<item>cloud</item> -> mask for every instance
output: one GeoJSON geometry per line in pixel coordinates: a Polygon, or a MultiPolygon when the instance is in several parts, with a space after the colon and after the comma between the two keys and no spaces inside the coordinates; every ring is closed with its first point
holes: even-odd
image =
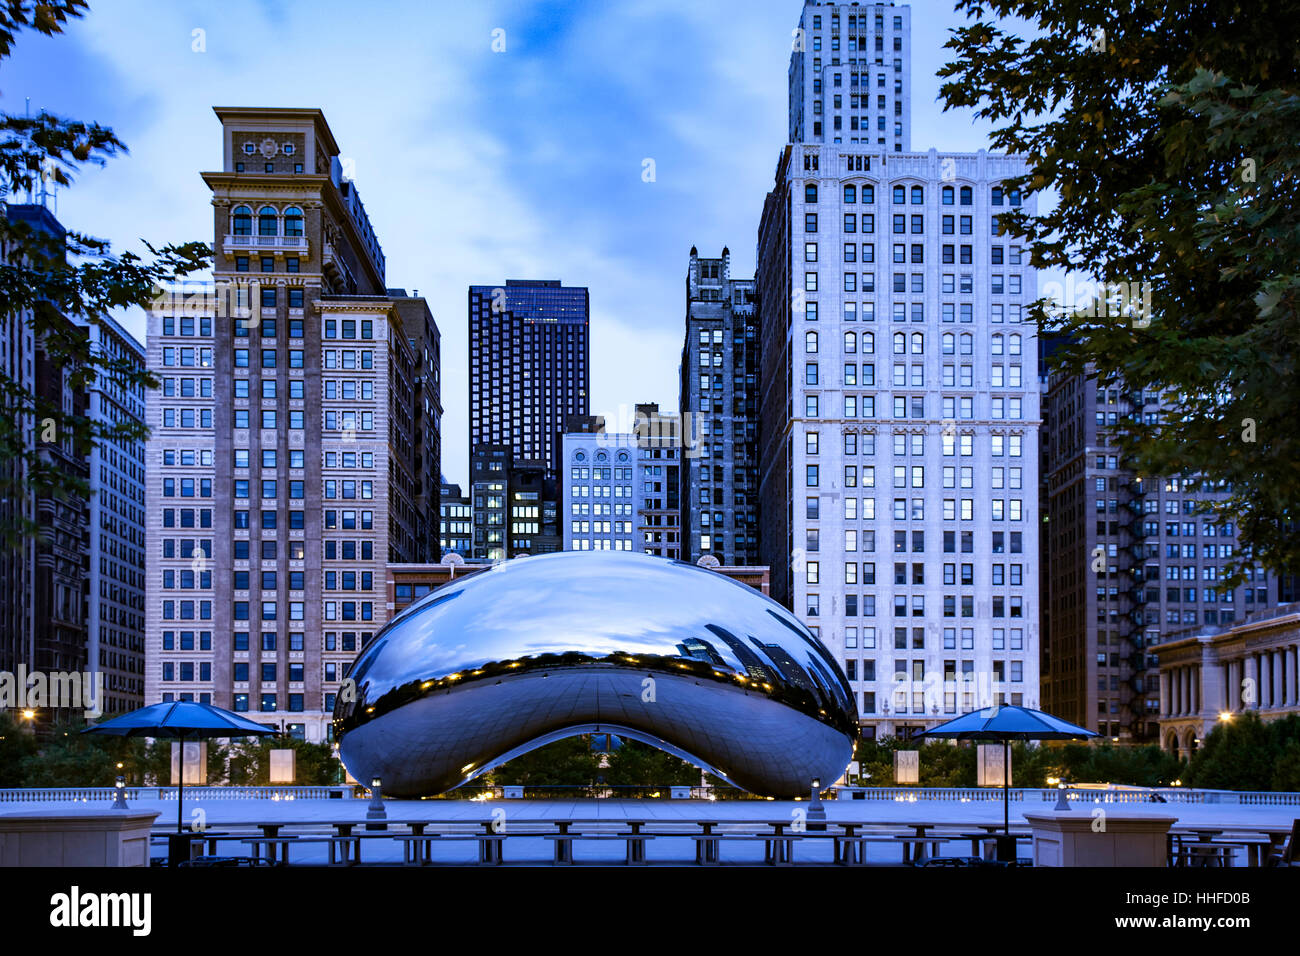
{"type": "MultiPolygon", "coordinates": [[[[650,400],[675,410],[684,312],[683,283],[690,245],[711,256],[730,246],[735,275],[752,275],[758,219],[786,133],[786,74],[799,5],[794,0],[726,7],[689,0],[625,0],[612,4],[559,2],[391,3],[364,8],[342,2],[270,3],[235,0],[223,3],[103,4],[57,39],[22,36],[4,72],[3,108],[19,113],[26,95],[39,107],[111,125],[129,144],[131,155],[85,173],[58,201],[58,214],[67,227],[111,239],[117,248],[212,237],[211,197],[198,172],[219,168],[222,148],[213,105],[311,106],[323,109],[344,154],[355,161],[357,184],[388,259],[388,284],[421,291],[443,334],[443,471],[462,484],[468,478],[466,289],[511,278],[554,278],[592,290],[592,411],[650,400]],[[505,53],[491,51],[495,28],[505,29],[505,53]],[[655,160],[655,182],[641,179],[645,158],[655,160]]],[[[914,128],[938,128],[938,108],[913,95],[914,128]]],[[[142,334],[142,315],[126,322],[142,334]]],[[[923,28],[937,34],[944,20],[923,28]]]]}

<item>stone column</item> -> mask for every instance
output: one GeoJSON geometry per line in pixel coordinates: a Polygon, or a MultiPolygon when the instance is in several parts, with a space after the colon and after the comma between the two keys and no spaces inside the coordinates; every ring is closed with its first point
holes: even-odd
{"type": "Polygon", "coordinates": [[[1298,665],[1300,665],[1300,653],[1294,644],[1287,650],[1289,692],[1288,697],[1288,704],[1292,706],[1300,705],[1300,676],[1298,676],[1298,665]]]}
{"type": "Polygon", "coordinates": [[[1273,708],[1281,708],[1285,703],[1285,697],[1283,681],[1283,653],[1280,648],[1270,652],[1271,686],[1271,694],[1270,703],[1273,708]]]}
{"type": "Polygon", "coordinates": [[[1244,659],[1244,673],[1243,682],[1248,681],[1252,683],[1253,702],[1247,702],[1243,693],[1243,709],[1259,709],[1259,673],[1258,662],[1253,654],[1247,653],[1244,659]]]}
{"type": "Polygon", "coordinates": [[[1165,717],[1170,716],[1170,681],[1168,672],[1162,672],[1159,674],[1160,716],[1165,717]]]}

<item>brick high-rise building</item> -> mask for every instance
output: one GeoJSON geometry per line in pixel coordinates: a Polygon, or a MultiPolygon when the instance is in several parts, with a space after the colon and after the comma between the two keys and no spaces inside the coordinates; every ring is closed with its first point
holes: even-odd
{"type": "Polygon", "coordinates": [[[728,565],[752,565],[758,561],[758,521],[757,416],[759,343],[753,280],[731,277],[729,250],[724,247],[721,259],[701,258],[692,246],[686,284],[686,333],[680,365],[680,407],[686,447],[682,448],[682,554],[693,561],[708,553],[728,565]]]}
{"type": "Polygon", "coordinates": [[[438,553],[437,503],[439,396],[437,329],[423,300],[387,287],[383,253],[353,182],[344,177],[337,144],[321,111],[314,109],[217,108],[222,125],[223,166],[202,175],[213,193],[216,298],[159,303],[149,316],[148,361],[164,388],[149,395],[147,635],[146,701],[193,698],[240,711],[310,740],[327,740],[335,697],[351,660],[387,619],[386,565],[434,560],[438,553]]]}
{"type": "Polygon", "coordinates": [[[1197,478],[1140,477],[1125,460],[1110,435],[1132,417],[1152,424],[1171,412],[1158,392],[1134,386],[1101,385],[1083,376],[1052,373],[1045,396],[1043,433],[1047,511],[1042,556],[1047,595],[1044,619],[1044,704],[1052,713],[1125,743],[1147,743],[1159,740],[1160,696],[1157,644],[1227,626],[1291,598],[1288,578],[1257,569],[1240,587],[1219,593],[1224,568],[1239,551],[1235,522],[1218,525],[1201,507],[1226,499],[1227,490],[1197,478]]]}
{"type": "MultiPolygon", "coordinates": [[[[104,713],[123,713],[143,706],[145,686],[145,445],[145,438],[124,438],[96,443],[89,451],[89,479],[92,490],[88,503],[87,594],[87,657],[90,670],[104,673],[104,713]]],[[[105,422],[134,421],[143,425],[145,418],[145,388],[103,374],[88,386],[87,415],[105,422]]],[[[145,369],[145,347],[110,317],[101,317],[87,327],[92,349],[106,359],[145,369]]]]}

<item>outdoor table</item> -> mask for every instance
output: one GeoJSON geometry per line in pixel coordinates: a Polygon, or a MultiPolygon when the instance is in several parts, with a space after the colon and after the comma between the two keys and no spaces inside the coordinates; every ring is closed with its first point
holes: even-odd
{"type": "Polygon", "coordinates": [[[572,852],[572,839],[568,831],[573,821],[561,820],[554,821],[560,836],[554,842],[554,863],[559,864],[569,864],[573,863],[572,852]]]}
{"type": "Polygon", "coordinates": [[[791,861],[791,845],[794,838],[784,832],[785,827],[791,825],[791,820],[783,820],[768,823],[774,831],[771,837],[765,841],[765,862],[774,865],[789,865],[791,861]]]}
{"type": "MultiPolygon", "coordinates": [[[[404,863],[431,863],[432,842],[437,834],[430,834],[427,838],[420,841],[404,841],[404,863]]],[[[425,837],[425,828],[430,825],[430,821],[401,821],[409,827],[412,835],[418,837],[425,837]]],[[[358,842],[358,859],[359,857],[359,839],[358,842]]]]}
{"type": "MultiPolygon", "coordinates": [[[[352,821],[333,822],[329,824],[334,828],[336,837],[351,838],[351,852],[348,843],[337,844],[338,848],[342,850],[343,863],[349,863],[355,864],[360,862],[360,850],[361,838],[359,834],[353,834],[353,828],[362,825],[365,821],[352,821]]],[[[335,843],[331,842],[330,849],[330,864],[338,862],[336,856],[337,852],[335,843]]]]}
{"type": "Polygon", "coordinates": [[[1285,846],[1293,831],[1293,827],[1256,827],[1248,831],[1261,833],[1269,837],[1270,845],[1267,851],[1269,855],[1275,850],[1285,846]]]}
{"type": "Polygon", "coordinates": [[[289,843],[298,839],[295,835],[281,836],[274,834],[260,838],[243,839],[241,842],[251,845],[253,860],[260,860],[260,850],[263,843],[267,846],[267,860],[277,866],[286,866],[288,862],[288,847],[289,843]],[[282,855],[277,855],[277,846],[283,846],[282,855]]]}
{"type": "MultiPolygon", "coordinates": [[[[903,826],[912,827],[915,837],[919,839],[927,836],[925,831],[936,828],[937,824],[927,823],[904,823],[903,826]]],[[[903,860],[904,864],[912,862],[912,843],[903,843],[903,860]]],[[[932,853],[937,855],[939,840],[935,840],[930,843],[932,853]]],[[[919,847],[924,844],[917,844],[919,858],[919,847]]]]}
{"type": "Polygon", "coordinates": [[[712,830],[718,825],[718,821],[697,821],[703,836],[713,836],[713,839],[701,840],[696,843],[696,862],[703,864],[714,864],[719,862],[719,842],[712,830]]]}
{"type": "MultiPolygon", "coordinates": [[[[274,838],[279,836],[279,832],[285,824],[283,823],[255,823],[262,831],[263,836],[269,838],[274,838]]],[[[268,859],[273,863],[281,862],[277,859],[277,844],[273,843],[267,843],[268,859]]],[[[254,857],[258,858],[257,847],[254,847],[254,857]]],[[[285,858],[287,859],[287,845],[284,851],[285,858]]]]}
{"type": "MultiPolygon", "coordinates": [[[[1242,848],[1245,852],[1246,866],[1254,868],[1259,867],[1266,852],[1272,845],[1272,841],[1267,837],[1235,837],[1228,839],[1211,841],[1213,846],[1220,846],[1231,849],[1242,848]]],[[[1194,848],[1201,844],[1193,844],[1194,848]]],[[[1225,859],[1225,865],[1230,865],[1225,859]]]]}
{"type": "Polygon", "coordinates": [[[867,825],[859,823],[837,823],[842,828],[843,833],[834,836],[834,848],[833,859],[835,863],[850,865],[865,862],[866,845],[855,841],[857,828],[867,825]]]}
{"type": "Polygon", "coordinates": [[[627,841],[627,863],[632,864],[642,864],[646,862],[645,855],[645,838],[638,838],[641,828],[645,822],[640,820],[626,820],[632,834],[627,841]]]}
{"type": "Polygon", "coordinates": [[[503,853],[502,840],[491,838],[497,836],[495,828],[496,820],[481,821],[486,839],[481,838],[479,842],[480,848],[480,863],[487,864],[499,864],[503,862],[503,853]]]}

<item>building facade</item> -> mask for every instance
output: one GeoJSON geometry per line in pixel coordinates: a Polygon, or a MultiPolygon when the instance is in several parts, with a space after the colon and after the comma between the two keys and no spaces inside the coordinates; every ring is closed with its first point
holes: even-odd
{"type": "Polygon", "coordinates": [[[336,695],[352,658],[385,622],[387,563],[431,560],[438,546],[436,497],[438,396],[436,327],[422,299],[386,288],[384,256],[353,182],[343,177],[338,145],[319,109],[217,109],[223,135],[223,169],[202,174],[214,197],[215,294],[162,296],[149,316],[148,363],[164,387],[149,396],[146,415],[152,433],[146,451],[148,542],[146,700],[205,699],[309,740],[327,740],[336,695]]]}
{"type": "Polygon", "coordinates": [[[1018,242],[1000,233],[997,216],[1022,206],[1032,214],[1033,202],[1003,184],[1026,169],[1023,158],[990,154],[893,153],[863,147],[791,144],[781,154],[774,190],[767,197],[759,230],[757,290],[761,320],[760,475],[760,553],[773,572],[772,594],[797,612],[839,657],[857,695],[864,735],[901,735],[994,700],[1038,706],[1037,521],[1039,399],[1035,327],[1022,321],[1036,294],[1036,276],[1018,242]]]}
{"type": "Polygon", "coordinates": [[[1045,485],[1048,511],[1042,557],[1047,589],[1044,629],[1044,703],[1051,712],[1121,742],[1155,742],[1159,728],[1158,664],[1156,646],[1171,634],[1193,628],[1224,626],[1280,601],[1282,579],[1259,568],[1240,587],[1220,592],[1225,567],[1239,552],[1236,522],[1217,523],[1204,510],[1227,498],[1227,489],[1193,478],[1143,478],[1128,466],[1111,436],[1130,419],[1154,424],[1170,412],[1158,391],[1100,384],[1093,378],[1055,373],[1049,375],[1044,410],[1045,485]]]}
{"type": "Polygon", "coordinates": [[[681,444],[677,419],[661,415],[658,404],[637,404],[634,433],[606,433],[602,419],[571,417],[569,428],[583,428],[563,434],[563,469],[560,509],[564,550],[603,550],[636,551],[674,559],[681,558],[681,444]]]}
{"type": "Polygon", "coordinates": [[[463,495],[459,485],[442,482],[440,492],[440,555],[458,554],[465,558],[472,554],[472,509],[470,496],[463,495]]]}
{"type": "Polygon", "coordinates": [[[1259,612],[1227,625],[1200,628],[1187,635],[1157,645],[1159,702],[1158,707],[1159,741],[1164,750],[1187,759],[1195,752],[1217,722],[1252,709],[1266,722],[1300,712],[1300,605],[1286,604],[1259,612]]]}
{"type": "MultiPolygon", "coordinates": [[[[104,700],[100,708],[106,713],[123,713],[143,706],[145,689],[145,602],[146,514],[145,437],[141,435],[94,443],[89,454],[89,472],[92,491],[88,503],[87,595],[86,610],[88,668],[104,673],[104,700]]],[[[112,375],[101,375],[88,386],[87,415],[106,424],[128,422],[143,427],[145,420],[145,388],[112,375]]],[[[124,363],[137,370],[145,369],[145,348],[113,319],[103,316],[87,326],[92,349],[107,361],[124,363]]]]}
{"type": "Polygon", "coordinates": [[[794,31],[789,72],[789,142],[800,144],[846,144],[860,146],[862,152],[910,153],[911,57],[910,8],[906,5],[858,3],[822,3],[809,0],[804,5],[798,28],[794,31]]]}
{"type": "Polygon", "coordinates": [[[507,280],[503,286],[471,286],[469,290],[469,363],[470,455],[480,445],[508,446],[512,460],[542,462],[553,474],[558,465],[559,437],[569,415],[589,415],[589,299],[586,287],[565,287],[557,280],[507,280]]]}
{"type": "Polygon", "coordinates": [[[680,411],[684,441],[681,455],[683,556],[693,560],[710,553],[726,564],[751,564],[758,560],[757,416],[759,343],[753,279],[732,279],[729,250],[724,248],[720,259],[701,258],[692,246],[686,284],[686,333],[680,365],[680,411]]]}

